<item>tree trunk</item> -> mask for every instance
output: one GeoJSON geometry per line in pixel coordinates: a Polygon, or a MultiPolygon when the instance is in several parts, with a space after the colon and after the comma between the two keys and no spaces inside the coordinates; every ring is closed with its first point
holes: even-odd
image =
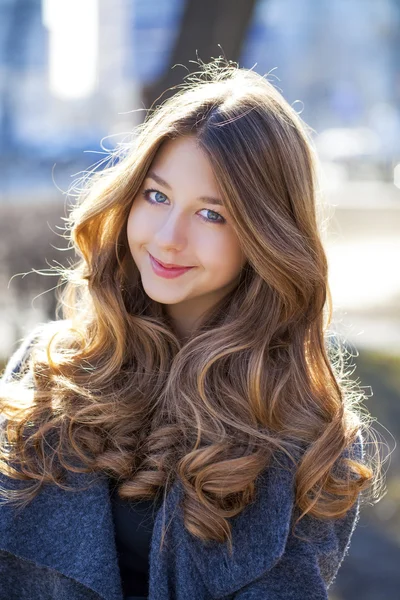
{"type": "Polygon", "coordinates": [[[168,89],[182,82],[183,75],[200,69],[198,64],[189,63],[189,60],[208,62],[211,58],[222,55],[228,60],[239,62],[242,46],[252,15],[256,0],[187,0],[179,33],[169,61],[168,67],[161,78],[150,85],[143,87],[142,98],[145,107],[149,108],[152,104],[156,105],[174,94],[175,90],[168,89]],[[171,68],[175,65],[181,65],[171,68]]]}

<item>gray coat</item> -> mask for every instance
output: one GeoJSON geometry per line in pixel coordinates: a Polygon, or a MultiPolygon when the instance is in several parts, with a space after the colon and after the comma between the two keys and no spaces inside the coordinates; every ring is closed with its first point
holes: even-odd
{"type": "MultiPolygon", "coordinates": [[[[163,506],[157,511],[152,538],[150,556],[149,600],[327,600],[329,587],[349,549],[351,537],[359,518],[360,500],[342,519],[322,521],[306,515],[296,529],[296,534],[311,537],[311,541],[298,540],[289,531],[294,514],[294,472],[288,465],[285,469],[281,456],[279,465],[276,461],[258,480],[256,500],[232,520],[233,556],[229,558],[227,546],[214,542],[204,543],[185,530],[181,505],[182,487],[178,480],[174,483],[163,506]],[[159,553],[163,521],[168,526],[163,550],[159,553]]],[[[9,505],[0,505],[0,600],[123,600],[107,476],[90,474],[70,474],[68,482],[87,489],[77,492],[69,492],[47,484],[35,499],[19,513],[9,505]]],[[[9,361],[4,378],[9,378],[19,367],[24,351],[22,346],[9,361]]],[[[352,449],[356,458],[363,459],[363,439],[360,434],[352,449]]],[[[24,485],[0,476],[0,485],[7,487],[24,485]]]]}

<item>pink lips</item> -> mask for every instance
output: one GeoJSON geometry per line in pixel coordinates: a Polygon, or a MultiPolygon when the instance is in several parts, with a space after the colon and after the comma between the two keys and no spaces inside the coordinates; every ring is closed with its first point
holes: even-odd
{"type": "Polygon", "coordinates": [[[177,277],[185,273],[194,267],[177,268],[173,267],[174,268],[169,268],[163,267],[150,253],[149,255],[151,264],[154,272],[158,275],[165,278],[169,279],[177,277]]]}

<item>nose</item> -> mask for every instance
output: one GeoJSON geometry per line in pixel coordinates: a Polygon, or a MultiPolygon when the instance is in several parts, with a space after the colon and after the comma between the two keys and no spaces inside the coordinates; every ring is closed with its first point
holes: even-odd
{"type": "Polygon", "coordinates": [[[175,217],[171,212],[160,224],[154,236],[156,245],[165,251],[171,249],[179,250],[180,251],[184,249],[187,243],[187,224],[184,223],[183,215],[176,214],[175,217]]]}

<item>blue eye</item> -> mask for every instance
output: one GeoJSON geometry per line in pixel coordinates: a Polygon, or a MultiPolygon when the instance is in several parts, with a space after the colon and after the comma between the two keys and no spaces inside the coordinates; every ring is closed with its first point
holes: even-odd
{"type": "MultiPolygon", "coordinates": [[[[143,196],[147,202],[153,205],[164,204],[164,202],[158,202],[159,197],[164,198],[168,198],[164,194],[155,189],[147,189],[143,191],[143,196]],[[155,199],[152,199],[150,194],[155,193],[155,199]],[[158,199],[156,198],[158,194],[158,199]]],[[[214,216],[211,218],[207,218],[201,215],[199,215],[202,220],[207,223],[224,224],[226,221],[224,217],[217,212],[213,211],[209,209],[202,209],[214,216]]]]}
{"type": "Polygon", "coordinates": [[[152,193],[155,192],[157,198],[157,194],[162,196],[165,198],[167,197],[162,194],[162,193],[156,190],[150,189],[146,190],[145,190],[143,194],[146,200],[153,204],[160,203],[156,200],[151,200],[149,196],[151,192],[152,193]]]}

